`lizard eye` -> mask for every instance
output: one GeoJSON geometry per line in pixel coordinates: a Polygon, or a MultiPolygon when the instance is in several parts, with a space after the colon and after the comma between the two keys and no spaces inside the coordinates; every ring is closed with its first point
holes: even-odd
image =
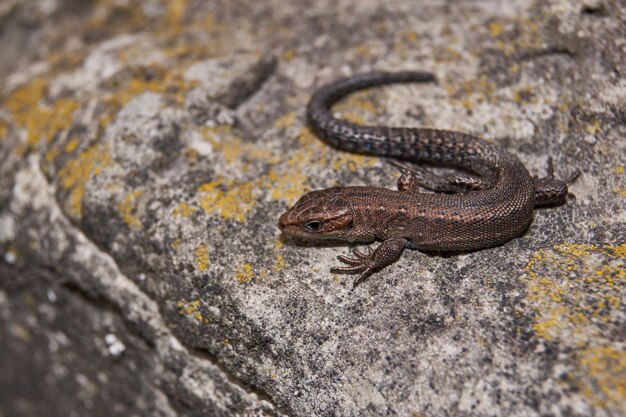
{"type": "Polygon", "coordinates": [[[321,229],[322,223],[323,222],[317,221],[310,221],[304,225],[304,228],[311,232],[317,232],[321,229]]]}

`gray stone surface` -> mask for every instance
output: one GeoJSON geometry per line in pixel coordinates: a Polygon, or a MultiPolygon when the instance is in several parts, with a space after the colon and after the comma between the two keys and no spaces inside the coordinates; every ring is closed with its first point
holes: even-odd
{"type": "Polygon", "coordinates": [[[626,80],[626,8],[621,1],[388,1],[146,1],[140,3],[13,0],[0,5],[0,47],[9,58],[0,65],[3,81],[0,116],[0,415],[227,415],[456,416],[626,416],[626,266],[626,80]],[[358,122],[432,127],[474,132],[515,152],[533,174],[544,174],[548,156],[554,157],[558,176],[580,168],[582,176],[571,188],[576,197],[562,207],[539,210],[526,234],[497,248],[444,256],[407,250],[400,260],[350,293],[352,278],[327,272],[351,247],[283,241],[275,225],[278,215],[305,191],[338,184],[394,186],[397,174],[386,162],[332,150],[306,130],[303,111],[309,95],[326,80],[374,69],[418,69],[436,72],[438,85],[398,86],[360,93],[337,105],[337,113],[358,122]]]}

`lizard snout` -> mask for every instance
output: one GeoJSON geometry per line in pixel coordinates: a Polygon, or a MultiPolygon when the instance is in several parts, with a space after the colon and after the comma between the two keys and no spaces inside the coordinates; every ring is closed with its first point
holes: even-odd
{"type": "Polygon", "coordinates": [[[280,230],[284,230],[287,226],[289,224],[288,219],[289,212],[285,212],[279,217],[278,222],[278,226],[280,230]]]}

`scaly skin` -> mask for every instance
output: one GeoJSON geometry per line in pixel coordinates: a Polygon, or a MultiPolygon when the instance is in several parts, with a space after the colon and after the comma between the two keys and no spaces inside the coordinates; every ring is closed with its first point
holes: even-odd
{"type": "Polygon", "coordinates": [[[278,226],[286,236],[310,239],[330,239],[366,243],[382,239],[382,245],[366,254],[355,250],[355,257],[338,256],[340,260],[349,266],[333,268],[334,272],[358,274],[355,285],[397,259],[405,247],[433,251],[458,251],[484,248],[498,245],[520,235],[531,223],[534,206],[563,203],[567,196],[567,183],[550,177],[534,180],[517,157],[498,146],[471,135],[457,132],[430,129],[357,125],[334,117],[329,111],[333,103],[353,91],[384,84],[402,82],[435,82],[433,74],[417,72],[386,73],[376,72],[336,81],[319,89],[313,96],[307,108],[309,124],[319,136],[334,147],[354,152],[395,158],[406,162],[399,164],[404,168],[396,191],[377,187],[337,187],[308,193],[279,218],[278,226]],[[411,167],[411,163],[427,162],[458,167],[470,172],[442,178],[411,167]],[[454,193],[420,193],[418,185],[440,191],[467,191],[454,193]]]}

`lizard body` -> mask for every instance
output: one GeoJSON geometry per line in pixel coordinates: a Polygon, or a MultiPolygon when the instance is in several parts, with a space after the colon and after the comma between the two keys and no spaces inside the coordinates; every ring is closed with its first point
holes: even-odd
{"type": "Polygon", "coordinates": [[[337,148],[353,152],[394,158],[405,162],[397,191],[378,187],[337,187],[310,192],[302,197],[280,217],[278,224],[284,235],[310,239],[330,239],[366,243],[381,239],[382,243],[376,250],[365,253],[355,250],[355,257],[338,256],[348,266],[332,268],[334,272],[358,274],[354,285],[397,259],[405,248],[435,251],[457,251],[479,249],[498,245],[520,235],[530,224],[535,206],[564,203],[568,193],[567,182],[552,178],[552,166],[547,178],[533,179],[518,158],[497,145],[465,133],[431,129],[359,125],[335,118],[330,111],[332,104],[352,92],[369,87],[392,83],[436,81],[432,74],[421,72],[400,72],[396,73],[374,72],[336,81],[321,88],[313,95],[307,107],[307,118],[312,129],[326,142],[337,148]],[[464,172],[446,177],[437,177],[409,164],[427,162],[461,168],[464,172]],[[419,193],[419,185],[447,193],[419,193]]]}

